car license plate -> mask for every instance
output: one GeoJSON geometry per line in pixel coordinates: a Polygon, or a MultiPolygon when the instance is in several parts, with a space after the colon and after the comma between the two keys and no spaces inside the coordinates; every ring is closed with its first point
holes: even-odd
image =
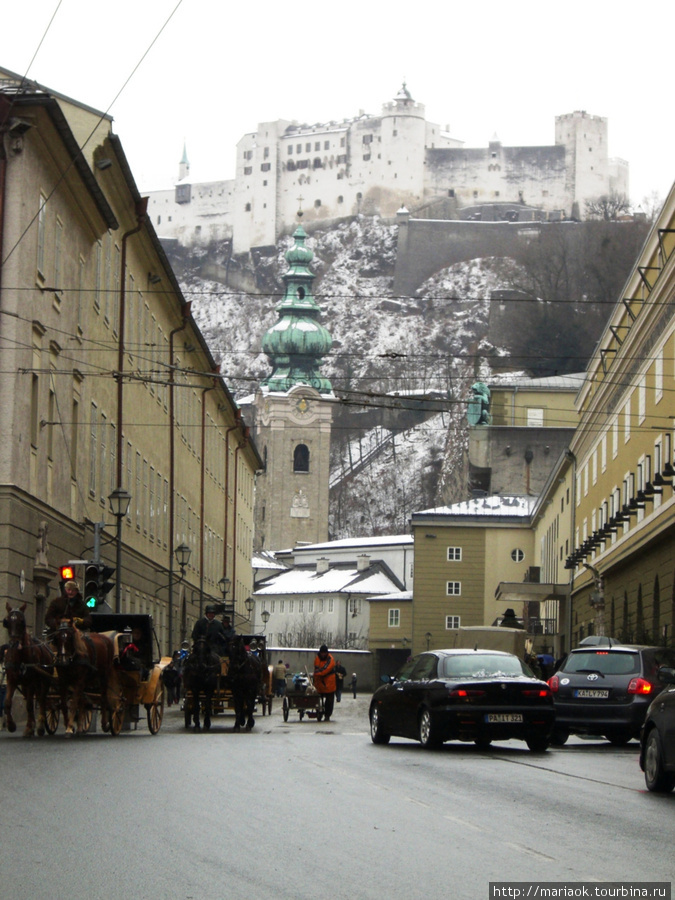
{"type": "Polygon", "coordinates": [[[609,695],[609,690],[603,689],[576,689],[574,692],[574,697],[584,699],[608,699],[609,695]]]}
{"type": "Polygon", "coordinates": [[[522,714],[510,713],[504,713],[502,714],[485,714],[485,721],[488,723],[523,723],[523,718],[522,714]]]}

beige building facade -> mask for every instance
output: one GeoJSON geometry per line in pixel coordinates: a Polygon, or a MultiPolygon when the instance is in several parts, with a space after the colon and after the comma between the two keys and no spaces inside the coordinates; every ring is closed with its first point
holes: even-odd
{"type": "Polygon", "coordinates": [[[4,199],[1,215],[0,345],[4,362],[0,379],[0,406],[5,440],[0,451],[0,587],[8,602],[28,602],[30,626],[41,631],[46,606],[58,591],[58,567],[72,559],[92,559],[99,547],[101,560],[114,567],[119,521],[120,577],[107,600],[115,610],[151,614],[164,652],[188,635],[206,596],[223,597],[217,582],[225,576],[231,580],[230,596],[239,608],[252,590],[250,561],[253,541],[254,476],[261,462],[241,415],[190,313],[156,235],[109,117],[31,84],[21,86],[11,73],[3,71],[0,86],[1,153],[4,199]],[[127,514],[117,521],[109,510],[109,495],[120,490],[132,495],[127,514]],[[181,544],[191,550],[183,577],[173,551],[181,544]]]}

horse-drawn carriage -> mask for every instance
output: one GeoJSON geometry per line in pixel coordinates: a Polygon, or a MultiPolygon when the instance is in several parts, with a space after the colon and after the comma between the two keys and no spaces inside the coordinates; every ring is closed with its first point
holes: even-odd
{"type": "Polygon", "coordinates": [[[324,695],[318,692],[314,685],[312,677],[305,673],[290,674],[286,676],[286,687],[282,703],[283,720],[287,723],[291,709],[297,709],[300,722],[305,714],[310,718],[316,718],[320,723],[324,716],[324,695]]]}
{"type": "Polygon", "coordinates": [[[211,726],[211,717],[233,710],[235,717],[235,731],[244,726],[249,730],[254,726],[254,711],[260,707],[262,714],[271,713],[273,692],[272,667],[268,664],[265,635],[237,635],[230,643],[229,656],[220,657],[210,650],[204,638],[196,641],[183,669],[185,728],[194,723],[195,731],[201,728],[200,713],[203,719],[203,726],[207,731],[211,726]]]}
{"type": "Polygon", "coordinates": [[[67,734],[89,731],[95,712],[100,712],[102,730],[118,736],[126,722],[137,723],[140,719],[139,709],[144,708],[150,732],[155,735],[161,726],[164,706],[164,688],[160,674],[169,659],[153,662],[153,639],[156,643],[151,617],[143,615],[94,615],[92,631],[82,632],[73,620],[63,620],[50,639],[39,640],[30,636],[26,626],[23,607],[14,610],[8,604],[5,622],[10,638],[5,657],[8,688],[5,706],[8,731],[14,731],[16,727],[11,715],[12,697],[17,689],[26,699],[27,720],[25,736],[35,733],[34,703],[38,706],[37,733],[55,734],[62,715],[67,734]],[[133,652],[126,652],[133,643],[133,652]]]}

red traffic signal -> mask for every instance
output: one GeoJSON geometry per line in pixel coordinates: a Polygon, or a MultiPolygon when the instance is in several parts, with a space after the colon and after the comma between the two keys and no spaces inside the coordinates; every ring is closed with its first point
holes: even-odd
{"type": "Polygon", "coordinates": [[[73,567],[67,565],[61,566],[59,570],[60,574],[60,580],[65,581],[73,580],[75,575],[73,567]]]}

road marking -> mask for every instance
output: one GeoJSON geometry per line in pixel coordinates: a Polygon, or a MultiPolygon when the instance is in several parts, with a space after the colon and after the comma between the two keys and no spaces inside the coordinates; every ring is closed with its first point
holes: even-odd
{"type": "Polygon", "coordinates": [[[557,861],[557,858],[537,851],[527,846],[509,842],[506,842],[506,846],[511,847],[521,852],[551,861],[557,861]]]}
{"type": "Polygon", "coordinates": [[[481,832],[487,830],[483,828],[463,819],[446,814],[442,817],[457,824],[463,827],[467,827],[476,831],[481,832]]]}

